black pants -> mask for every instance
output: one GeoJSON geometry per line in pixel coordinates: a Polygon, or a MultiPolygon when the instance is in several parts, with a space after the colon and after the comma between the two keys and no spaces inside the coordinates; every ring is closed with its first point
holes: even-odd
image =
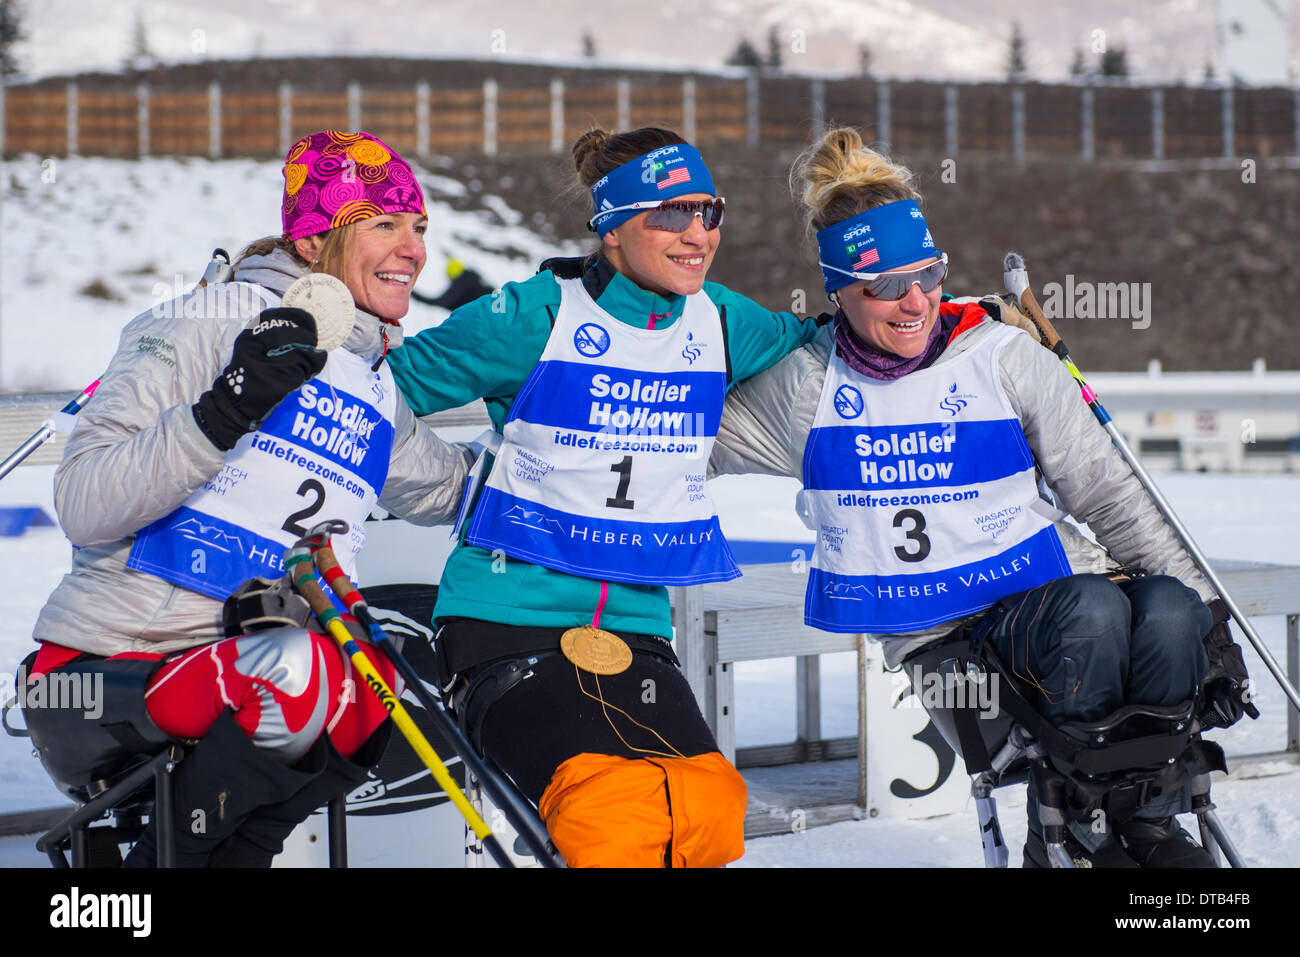
{"type": "Polygon", "coordinates": [[[600,677],[578,669],[558,651],[563,628],[525,628],[467,619],[444,622],[435,645],[443,678],[457,678],[451,697],[464,730],[485,755],[509,775],[529,799],[538,804],[558,765],[581,752],[637,758],[649,753],[690,757],[718,750],[717,745],[667,641],[651,636],[620,634],[633,650],[633,664],[621,674],[600,677]],[[511,663],[520,663],[516,674],[507,674],[511,663]]]}
{"type": "MultiPolygon", "coordinates": [[[[1149,576],[1114,584],[1101,575],[1075,575],[1002,599],[976,627],[1020,683],[1028,700],[1053,724],[1098,720],[1125,704],[1172,705],[1191,698],[1209,666],[1202,639],[1212,626],[1212,615],[1195,592],[1170,576],[1149,576]]],[[[1138,813],[1140,817],[1161,818],[1188,809],[1185,792],[1160,796],[1138,813]]],[[[1034,796],[1030,790],[1031,823],[1036,821],[1034,796]]]]}

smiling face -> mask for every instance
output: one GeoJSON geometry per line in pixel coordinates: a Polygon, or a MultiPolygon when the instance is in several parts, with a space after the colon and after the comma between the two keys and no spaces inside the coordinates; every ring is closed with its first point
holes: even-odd
{"type": "MultiPolygon", "coordinates": [[[[665,297],[674,294],[689,295],[700,292],[720,240],[721,229],[705,230],[698,215],[684,233],[674,233],[644,226],[646,214],[642,212],[604,235],[605,255],[619,272],[643,288],[665,297]]],[[[682,201],[713,199],[712,194],[696,193],[673,198],[682,201]]]]}
{"type": "MultiPolygon", "coordinates": [[[[396,323],[409,312],[411,290],[427,259],[424,236],[427,229],[427,217],[415,213],[403,212],[376,216],[352,224],[348,245],[343,254],[340,278],[346,284],[358,307],[388,322],[396,323]]],[[[299,253],[309,262],[315,263],[323,242],[320,235],[297,240],[299,253]]]]}
{"type": "MultiPolygon", "coordinates": [[[[927,293],[922,292],[919,284],[912,284],[902,300],[890,301],[866,298],[862,293],[867,282],[859,281],[838,290],[839,303],[854,332],[865,342],[877,349],[904,358],[914,358],[924,351],[938,314],[942,291],[942,283],[927,293]]],[[[933,256],[890,270],[899,272],[917,269],[936,261],[933,256]]]]}

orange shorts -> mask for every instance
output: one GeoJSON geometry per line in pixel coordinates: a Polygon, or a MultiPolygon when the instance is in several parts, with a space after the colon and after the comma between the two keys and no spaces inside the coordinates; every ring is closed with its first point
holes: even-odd
{"type": "Polygon", "coordinates": [[[717,751],[687,758],[654,756],[635,759],[581,752],[558,766],[538,806],[555,844],[571,867],[719,867],[742,856],[747,792],[743,777],[717,751]]]}

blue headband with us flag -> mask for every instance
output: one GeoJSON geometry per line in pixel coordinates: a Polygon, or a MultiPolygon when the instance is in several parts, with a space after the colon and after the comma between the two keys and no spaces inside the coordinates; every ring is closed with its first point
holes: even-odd
{"type": "Polygon", "coordinates": [[[817,232],[819,264],[822,268],[826,292],[830,293],[855,282],[917,261],[940,256],[942,251],[936,248],[923,215],[916,200],[901,200],[872,208],[817,232]]]}
{"type": "Polygon", "coordinates": [[[593,216],[588,225],[602,237],[609,231],[661,201],[696,193],[717,195],[710,172],[695,147],[683,143],[662,147],[621,165],[595,183],[591,189],[593,201],[593,216]]]}

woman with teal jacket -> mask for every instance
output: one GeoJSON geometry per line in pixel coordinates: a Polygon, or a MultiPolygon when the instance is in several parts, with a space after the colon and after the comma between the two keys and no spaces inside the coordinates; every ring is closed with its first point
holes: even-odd
{"type": "Polygon", "coordinates": [[[739,575],[706,490],[705,473],[727,388],[765,369],[816,335],[816,321],[769,310],[705,278],[718,245],[724,205],[698,152],[672,131],[649,128],[613,135],[591,130],[572,147],[579,179],[594,199],[590,228],[602,237],[601,250],[585,259],[549,260],[537,275],[456,310],[442,325],[413,337],[390,360],[398,386],[419,416],[484,399],[501,442],[481,464],[487,481],[467,495],[469,513],[443,574],[435,614],[439,630],[436,648],[446,696],[474,741],[537,805],[560,852],[575,866],[719,866],[743,854],[744,782],[720,753],[673,655],[668,586],[728,580],[739,575]]]}

